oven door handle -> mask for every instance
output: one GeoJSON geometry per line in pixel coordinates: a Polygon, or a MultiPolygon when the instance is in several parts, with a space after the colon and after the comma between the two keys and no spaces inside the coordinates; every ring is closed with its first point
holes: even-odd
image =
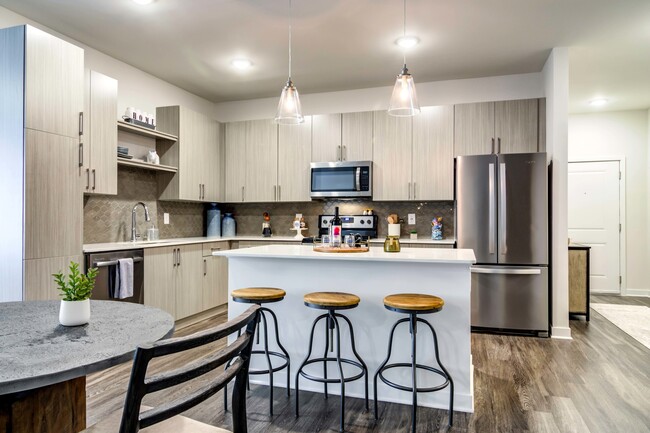
{"type": "MultiPolygon", "coordinates": [[[[97,268],[117,265],[120,262],[117,260],[111,260],[107,261],[96,261],[93,263],[93,267],[97,268]]],[[[140,257],[136,257],[132,259],[134,263],[142,262],[144,258],[140,257]]]]}
{"type": "Polygon", "coordinates": [[[361,173],[361,167],[356,167],[356,174],[355,181],[356,191],[361,191],[360,177],[361,173]]]}

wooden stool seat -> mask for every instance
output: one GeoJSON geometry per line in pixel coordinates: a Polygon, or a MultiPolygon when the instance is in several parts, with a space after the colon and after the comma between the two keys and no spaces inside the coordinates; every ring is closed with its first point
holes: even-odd
{"type": "Polygon", "coordinates": [[[394,294],[385,297],[383,302],[386,307],[393,310],[397,310],[401,312],[433,312],[440,311],[444,305],[444,300],[436,296],[423,294],[410,294],[394,294]]]}
{"type": "Polygon", "coordinates": [[[338,292],[312,292],[304,296],[305,305],[320,308],[329,309],[327,308],[338,309],[355,308],[360,303],[360,298],[353,294],[338,292]]]}
{"type": "Polygon", "coordinates": [[[252,287],[250,288],[243,288],[232,291],[231,296],[235,301],[240,300],[253,303],[260,303],[277,301],[281,300],[286,296],[286,292],[284,290],[276,288],[256,287],[252,287]]]}

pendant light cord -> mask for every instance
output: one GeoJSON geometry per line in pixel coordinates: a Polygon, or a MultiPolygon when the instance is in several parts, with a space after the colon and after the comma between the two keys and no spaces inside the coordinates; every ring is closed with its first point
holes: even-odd
{"type": "Polygon", "coordinates": [[[291,71],[292,63],[292,0],[289,0],[289,81],[291,81],[292,69],[291,71]]]}
{"type": "MultiPolygon", "coordinates": [[[[403,0],[403,37],[406,37],[406,0],[403,0]]],[[[406,68],[406,48],[403,48],[403,58],[404,68],[406,68]]]]}

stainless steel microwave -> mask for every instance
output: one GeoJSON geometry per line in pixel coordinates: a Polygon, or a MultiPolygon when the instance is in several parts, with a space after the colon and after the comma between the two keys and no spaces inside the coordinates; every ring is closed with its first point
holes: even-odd
{"type": "Polygon", "coordinates": [[[344,161],[342,162],[323,162],[311,163],[311,186],[310,193],[312,198],[342,198],[365,197],[372,197],[372,161],[344,161]]]}

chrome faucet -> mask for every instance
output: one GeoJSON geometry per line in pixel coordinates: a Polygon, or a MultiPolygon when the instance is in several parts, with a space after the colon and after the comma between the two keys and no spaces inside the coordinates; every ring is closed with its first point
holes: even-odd
{"type": "Polygon", "coordinates": [[[145,215],[145,219],[148,223],[151,220],[150,217],[148,208],[145,203],[141,202],[137,202],[133,208],[132,211],[132,221],[131,242],[136,242],[137,237],[136,230],[136,210],[139,204],[140,205],[144,208],[145,215]]]}

